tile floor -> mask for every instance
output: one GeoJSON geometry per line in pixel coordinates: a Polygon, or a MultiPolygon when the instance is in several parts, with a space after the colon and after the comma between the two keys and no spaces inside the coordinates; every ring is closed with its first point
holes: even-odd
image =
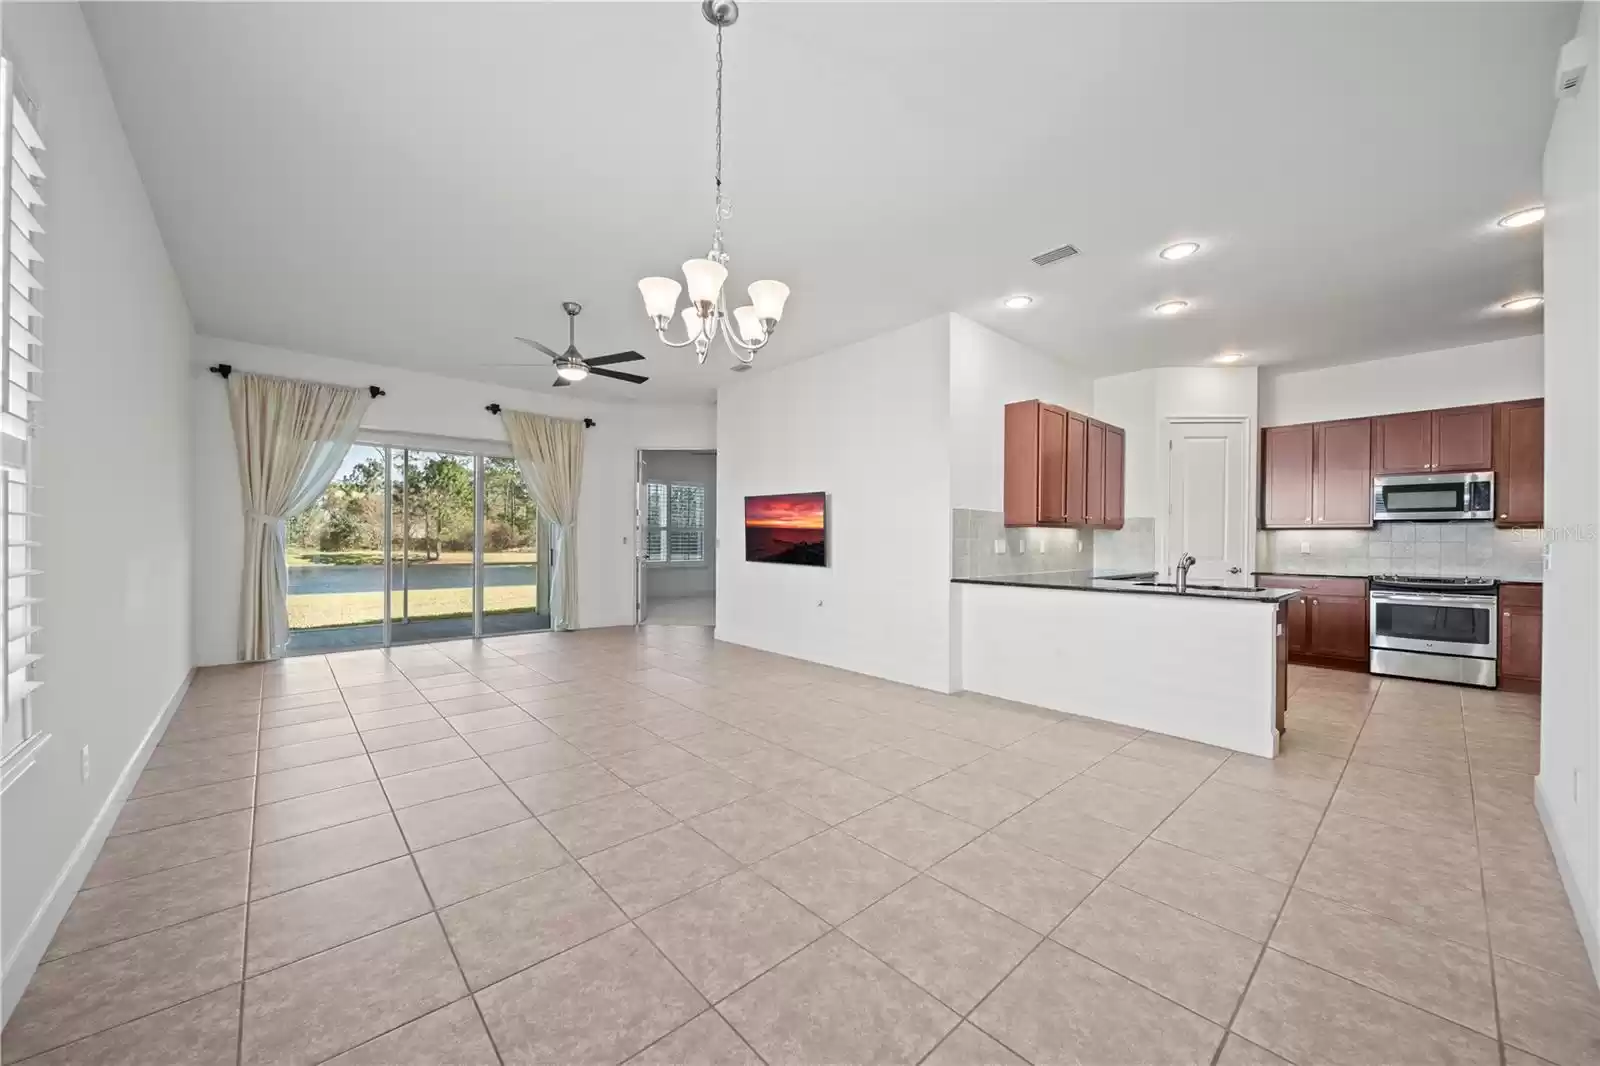
{"type": "Polygon", "coordinates": [[[58,1064],[927,1063],[1247,1064],[1328,1063],[1582,1064],[1600,1062],[1600,1001],[1529,797],[1537,753],[1536,700],[1317,671],[1295,671],[1286,753],[1274,763],[986,699],[938,695],[713,642],[703,629],[642,629],[509,637],[323,656],[201,672],[163,738],[3,1036],[3,1061],[58,1064]]]}

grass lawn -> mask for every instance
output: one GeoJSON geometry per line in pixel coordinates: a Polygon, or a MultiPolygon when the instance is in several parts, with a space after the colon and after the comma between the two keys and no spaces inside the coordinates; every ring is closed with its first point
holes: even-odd
{"type": "MultiPolygon", "coordinates": [[[[317,551],[291,546],[286,549],[286,560],[288,567],[302,566],[381,565],[383,560],[381,549],[357,549],[345,551],[317,551]]],[[[484,564],[513,564],[532,565],[537,562],[536,552],[529,550],[484,552],[484,564]]],[[[473,561],[471,551],[443,551],[438,558],[428,560],[421,552],[413,551],[410,557],[411,564],[440,563],[469,564],[473,561]]],[[[392,556],[392,563],[398,563],[402,557],[397,551],[392,556]]]]}
{"type": "MultiPolygon", "coordinates": [[[[370,592],[331,594],[289,595],[287,599],[290,629],[296,630],[381,622],[383,591],[376,590],[370,592]]],[[[472,610],[471,588],[412,589],[409,600],[411,618],[470,617],[472,610]]],[[[516,586],[491,586],[484,590],[484,613],[499,613],[534,610],[536,605],[536,586],[529,584],[516,586]]],[[[392,617],[399,618],[402,607],[402,594],[396,591],[391,594],[392,617]]]]}

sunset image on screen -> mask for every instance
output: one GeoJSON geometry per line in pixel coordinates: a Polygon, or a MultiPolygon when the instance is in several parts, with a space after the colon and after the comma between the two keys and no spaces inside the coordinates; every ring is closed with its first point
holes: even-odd
{"type": "Polygon", "coordinates": [[[826,493],[802,493],[795,494],[745,497],[745,515],[747,560],[819,566],[826,565],[825,529],[826,493]]]}

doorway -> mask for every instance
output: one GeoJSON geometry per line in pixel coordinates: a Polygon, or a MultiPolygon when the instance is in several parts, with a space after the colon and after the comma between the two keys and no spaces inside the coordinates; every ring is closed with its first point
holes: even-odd
{"type": "Polygon", "coordinates": [[[289,522],[286,531],[290,654],[338,650],[549,629],[546,528],[525,488],[514,460],[482,449],[426,448],[386,442],[357,442],[320,500],[289,522]]]}
{"type": "Polygon", "coordinates": [[[715,624],[716,538],[716,452],[701,450],[639,450],[636,483],[636,624],[709,626],[715,624]]]}
{"type": "Polygon", "coordinates": [[[1161,564],[1164,575],[1171,576],[1178,560],[1187,552],[1196,559],[1189,573],[1190,579],[1213,581],[1236,579],[1252,570],[1253,527],[1250,497],[1250,427],[1248,418],[1195,419],[1166,420],[1166,484],[1168,507],[1161,564]]]}

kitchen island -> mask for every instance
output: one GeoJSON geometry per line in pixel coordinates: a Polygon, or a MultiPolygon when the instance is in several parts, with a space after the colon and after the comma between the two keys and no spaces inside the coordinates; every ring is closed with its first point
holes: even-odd
{"type": "Polygon", "coordinates": [[[1285,603],[1299,595],[1296,590],[1256,588],[1246,579],[1218,584],[1195,582],[1183,593],[1146,575],[1061,572],[953,579],[959,689],[1158,732],[1263,757],[1275,757],[1286,694],[1287,649],[1282,622],[1285,603]]]}

